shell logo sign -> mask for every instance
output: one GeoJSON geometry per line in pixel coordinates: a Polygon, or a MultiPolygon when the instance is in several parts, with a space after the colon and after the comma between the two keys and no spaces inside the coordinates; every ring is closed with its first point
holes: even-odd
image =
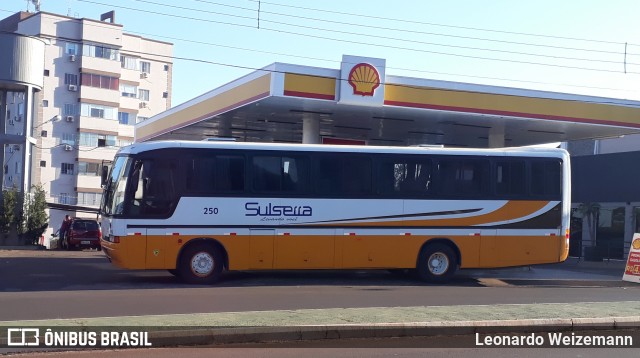
{"type": "Polygon", "coordinates": [[[377,58],[343,55],[340,70],[340,74],[338,83],[338,103],[349,105],[368,106],[384,106],[385,86],[386,60],[377,58]]]}
{"type": "Polygon", "coordinates": [[[633,282],[640,283],[640,233],[635,233],[632,240],[631,245],[628,256],[624,274],[623,275],[623,280],[633,282]]]}
{"type": "Polygon", "coordinates": [[[375,91],[380,85],[380,76],[377,70],[371,65],[367,63],[359,63],[352,68],[348,77],[348,83],[353,89],[353,95],[369,96],[373,96],[375,91]]]}

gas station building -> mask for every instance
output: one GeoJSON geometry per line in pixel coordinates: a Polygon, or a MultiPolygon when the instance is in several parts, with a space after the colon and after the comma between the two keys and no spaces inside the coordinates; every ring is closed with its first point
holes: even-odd
{"type": "Polygon", "coordinates": [[[136,125],[135,141],[171,139],[200,140],[210,137],[233,137],[240,141],[321,143],[328,138],[350,139],[370,145],[409,145],[430,144],[451,147],[492,147],[519,146],[602,137],[614,137],[640,132],[640,102],[551,92],[394,76],[386,74],[386,61],[382,59],[357,57],[344,55],[340,70],[281,63],[275,63],[208,92],[136,125]]]}

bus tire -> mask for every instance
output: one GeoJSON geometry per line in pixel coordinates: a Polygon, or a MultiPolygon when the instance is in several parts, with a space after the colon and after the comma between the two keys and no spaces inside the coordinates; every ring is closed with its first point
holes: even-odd
{"type": "Polygon", "coordinates": [[[211,245],[201,244],[196,244],[185,249],[181,256],[180,264],[177,270],[180,278],[187,283],[192,284],[211,284],[215,282],[220,278],[224,263],[220,250],[211,245]]]}
{"type": "Polygon", "coordinates": [[[451,247],[441,243],[434,243],[423,248],[419,256],[417,264],[417,271],[419,278],[425,281],[435,283],[443,283],[449,281],[456,270],[457,267],[456,256],[451,247]]]}

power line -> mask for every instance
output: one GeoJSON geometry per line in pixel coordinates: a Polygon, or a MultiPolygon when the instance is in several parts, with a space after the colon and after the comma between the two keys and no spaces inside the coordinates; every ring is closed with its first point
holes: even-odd
{"type": "MultiPolygon", "coordinates": [[[[298,6],[258,0],[247,0],[253,2],[259,2],[262,4],[291,8],[342,15],[352,16],[373,19],[399,22],[433,26],[478,31],[516,35],[558,39],[600,43],[622,45],[625,43],[619,42],[569,37],[518,32],[490,29],[470,27],[451,25],[428,22],[410,20],[376,16],[370,15],[349,13],[336,11],[298,6]]],[[[635,46],[639,45],[633,44],[635,46]]]]}
{"type": "MultiPolygon", "coordinates": [[[[304,34],[288,31],[262,27],[263,30],[293,35],[340,42],[377,47],[381,47],[415,52],[428,53],[449,56],[482,60],[506,62],[562,68],[613,73],[622,73],[622,71],[611,70],[592,68],[535,62],[529,61],[524,61],[477,56],[458,54],[436,51],[423,50],[400,46],[386,45],[341,39],[308,34],[304,34]]],[[[78,1],[112,7],[121,8],[133,11],[155,14],[165,16],[182,18],[190,20],[253,28],[252,26],[223,22],[186,16],[182,16],[158,12],[108,4],[86,0],[78,0],[78,1]]],[[[635,72],[627,71],[629,73],[640,74],[635,72]]],[[[172,5],[162,5],[172,7],[172,5]]],[[[201,11],[194,9],[192,11],[201,11]]]]}
{"type": "MultiPolygon", "coordinates": [[[[281,25],[293,26],[306,29],[324,31],[342,34],[372,37],[380,39],[406,42],[427,45],[461,49],[470,50],[474,50],[494,52],[540,57],[558,59],[583,61],[609,63],[623,64],[622,61],[603,60],[569,57],[549,55],[538,54],[504,50],[492,49],[453,45],[448,45],[430,42],[420,41],[376,35],[371,35],[346,31],[334,30],[330,30],[322,28],[300,25],[294,25],[292,24],[262,19],[262,21],[281,25]]],[[[626,64],[636,65],[640,65],[640,63],[628,63],[626,64]]]]}
{"type": "MultiPolygon", "coordinates": [[[[372,29],[394,31],[408,33],[427,35],[483,41],[526,46],[545,47],[545,48],[567,50],[588,52],[610,54],[622,54],[617,51],[607,51],[603,50],[569,47],[541,44],[494,39],[478,37],[447,34],[442,33],[403,29],[363,24],[358,24],[319,18],[309,17],[276,12],[266,11],[261,9],[259,13],[269,14],[307,20],[320,21],[348,26],[354,26],[372,29]]],[[[256,12],[256,9],[241,7],[204,0],[193,0],[193,1],[220,6],[256,12]]],[[[343,13],[338,14],[360,17],[366,17],[366,15],[343,13]]],[[[621,43],[611,42],[611,44],[616,44],[625,45],[621,43]]],[[[392,19],[396,21],[406,22],[404,20],[392,19]]],[[[300,8],[295,6],[289,6],[293,8],[300,8]]],[[[332,10],[326,12],[335,13],[332,10]]],[[[640,54],[627,54],[630,55],[640,55],[640,54]]],[[[316,10],[317,11],[326,11],[324,10],[316,10]]],[[[267,2],[265,4],[272,4],[267,2]]]]}
{"type": "MultiPolygon", "coordinates": [[[[311,26],[301,25],[284,22],[262,19],[263,22],[279,25],[291,26],[310,30],[330,32],[334,33],[370,37],[380,39],[413,43],[435,46],[468,50],[485,51],[548,58],[568,60],[607,63],[613,63],[623,65],[625,64],[621,61],[601,60],[597,59],[569,57],[531,53],[503,50],[454,45],[450,45],[438,43],[421,41],[401,38],[376,35],[331,29],[322,28],[311,26]]],[[[191,11],[195,11],[246,19],[255,19],[255,17],[250,17],[217,12],[173,5],[165,4],[147,0],[133,0],[133,1],[145,3],[172,8],[191,11]]],[[[300,17],[299,18],[346,25],[354,25],[342,22],[320,19],[300,17]]],[[[254,11],[251,9],[232,6],[234,8],[239,8],[245,10],[254,11]]],[[[628,65],[640,65],[640,63],[631,63],[627,62],[628,65]]],[[[210,3],[212,2],[200,0],[194,0],[199,2],[210,3]]],[[[218,2],[212,4],[221,5],[218,2]]],[[[263,10],[262,13],[268,13],[263,10]]],[[[279,15],[285,15],[283,14],[275,13],[279,15]]],[[[619,55],[620,53],[612,52],[619,55]]]]}

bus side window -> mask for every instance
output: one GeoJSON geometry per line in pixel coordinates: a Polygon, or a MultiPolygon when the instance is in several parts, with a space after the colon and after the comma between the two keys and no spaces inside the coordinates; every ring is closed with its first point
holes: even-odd
{"type": "Polygon", "coordinates": [[[464,160],[453,158],[445,158],[440,160],[438,168],[439,172],[439,190],[441,194],[454,196],[467,195],[478,195],[486,193],[488,180],[489,166],[489,162],[485,160],[464,160]]]}
{"type": "Polygon", "coordinates": [[[496,194],[507,197],[512,196],[521,196],[526,194],[526,187],[525,162],[520,160],[516,161],[500,161],[496,163],[495,181],[496,187],[496,194]]]}
{"type": "Polygon", "coordinates": [[[175,160],[171,159],[165,159],[161,160],[145,160],[143,164],[142,172],[144,192],[143,197],[142,214],[155,215],[165,215],[169,213],[177,203],[176,200],[176,174],[178,166],[175,160]]]}
{"type": "Polygon", "coordinates": [[[427,194],[431,190],[432,184],[432,171],[430,161],[426,160],[414,161],[395,160],[391,162],[384,162],[379,166],[378,177],[378,192],[384,194],[399,194],[410,195],[412,194],[421,196],[427,194]]]}
{"type": "Polygon", "coordinates": [[[557,160],[539,160],[531,163],[531,191],[533,195],[536,195],[541,197],[560,198],[561,194],[562,172],[562,163],[557,160]]]}

